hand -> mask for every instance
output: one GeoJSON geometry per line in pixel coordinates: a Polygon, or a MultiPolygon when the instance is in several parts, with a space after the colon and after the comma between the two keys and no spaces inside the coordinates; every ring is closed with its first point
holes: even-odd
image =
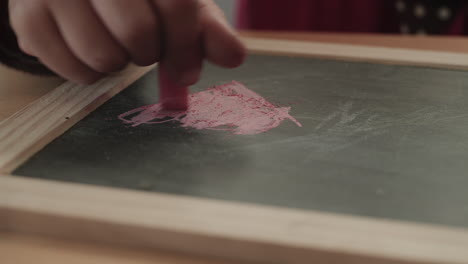
{"type": "Polygon", "coordinates": [[[184,86],[191,85],[198,81],[201,72],[202,62],[205,58],[218,65],[225,67],[235,67],[241,64],[245,55],[244,47],[226,21],[222,12],[211,0],[9,0],[10,23],[17,36],[19,46],[26,53],[36,57],[50,69],[65,78],[76,82],[88,84],[95,82],[104,75],[121,69],[130,62],[143,66],[149,65],[162,60],[170,76],[184,86]]]}

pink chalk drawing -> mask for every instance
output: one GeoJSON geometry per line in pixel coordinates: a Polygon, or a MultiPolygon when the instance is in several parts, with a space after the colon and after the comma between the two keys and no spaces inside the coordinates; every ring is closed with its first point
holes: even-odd
{"type": "Polygon", "coordinates": [[[119,115],[119,119],[133,127],[145,124],[159,124],[167,122],[178,121],[182,127],[199,129],[222,130],[229,131],[234,134],[241,135],[253,135],[266,132],[280,125],[282,121],[288,119],[295,123],[298,127],[302,127],[302,124],[289,114],[291,107],[277,107],[256,93],[248,89],[241,83],[232,80],[232,82],[189,95],[189,109],[186,111],[165,111],[160,103],[151,105],[143,106],[119,115]]]}

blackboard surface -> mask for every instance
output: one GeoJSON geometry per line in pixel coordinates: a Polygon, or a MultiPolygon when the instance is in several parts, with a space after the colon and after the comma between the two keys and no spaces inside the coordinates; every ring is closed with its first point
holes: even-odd
{"type": "Polygon", "coordinates": [[[210,66],[205,67],[204,78],[193,90],[197,91],[212,85],[234,80],[240,81],[272,102],[292,105],[291,114],[303,124],[303,129],[288,121],[266,133],[248,136],[232,135],[224,131],[195,130],[178,127],[176,123],[130,127],[117,119],[118,114],[157,101],[156,73],[152,72],[115,97],[50,144],[16,171],[16,175],[57,180],[245,202],[412,221],[468,227],[468,72],[423,68],[258,55],[250,57],[244,67],[233,70],[225,70],[210,66]]]}

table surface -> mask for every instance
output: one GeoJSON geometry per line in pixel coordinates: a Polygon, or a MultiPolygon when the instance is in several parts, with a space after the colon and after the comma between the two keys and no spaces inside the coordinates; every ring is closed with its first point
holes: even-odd
{"type": "MultiPolygon", "coordinates": [[[[88,245],[84,243],[51,239],[15,234],[0,234],[0,254],[7,263],[30,263],[30,259],[46,259],[50,263],[80,263],[84,257],[88,263],[117,263],[128,264],[153,263],[157,261],[168,263],[226,263],[225,261],[189,256],[184,256],[166,252],[145,251],[140,249],[120,248],[115,248],[104,245],[88,245]],[[27,256],[19,253],[29,251],[27,256]]],[[[392,47],[468,53],[468,38],[454,37],[418,37],[383,35],[351,34],[335,34],[291,32],[242,32],[245,36],[313,41],[337,43],[392,47]]],[[[4,119],[54,88],[63,81],[59,79],[34,76],[0,67],[0,121],[4,119]]]]}

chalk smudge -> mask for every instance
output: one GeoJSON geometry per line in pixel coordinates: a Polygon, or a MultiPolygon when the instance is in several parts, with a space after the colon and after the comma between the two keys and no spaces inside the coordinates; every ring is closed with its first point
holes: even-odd
{"type": "Polygon", "coordinates": [[[207,89],[189,96],[189,109],[186,111],[164,111],[161,104],[147,105],[122,114],[118,117],[123,121],[132,126],[138,126],[144,124],[159,124],[172,121],[179,121],[182,127],[189,127],[197,129],[226,130],[239,135],[248,135],[259,134],[270,130],[280,125],[283,120],[288,119],[295,123],[297,126],[302,127],[301,123],[289,114],[290,107],[277,107],[256,93],[250,90],[238,82],[234,81],[223,85],[207,89]]]}

